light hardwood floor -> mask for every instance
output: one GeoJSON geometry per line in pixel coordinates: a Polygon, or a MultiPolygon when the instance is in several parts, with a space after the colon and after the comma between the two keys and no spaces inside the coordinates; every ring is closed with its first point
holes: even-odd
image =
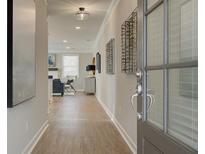
{"type": "Polygon", "coordinates": [[[85,95],[82,93],[76,93],[76,96],[55,97],[53,102],[50,107],[51,111],[49,114],[49,126],[48,128],[34,149],[32,154],[133,154],[111,121],[97,101],[95,96],[89,95],[85,95]]]}

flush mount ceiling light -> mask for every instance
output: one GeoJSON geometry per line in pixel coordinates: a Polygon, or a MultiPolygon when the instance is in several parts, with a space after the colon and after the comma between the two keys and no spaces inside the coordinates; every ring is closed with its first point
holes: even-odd
{"type": "Polygon", "coordinates": [[[84,20],[88,19],[89,14],[87,11],[86,12],[84,7],[80,7],[79,10],[75,15],[77,20],[84,20]]]}
{"type": "Polygon", "coordinates": [[[77,26],[77,27],[74,28],[77,30],[79,30],[81,28],[77,26]]]}
{"type": "Polygon", "coordinates": [[[67,40],[63,40],[63,43],[67,43],[67,40]]]}
{"type": "Polygon", "coordinates": [[[70,49],[69,45],[68,47],[67,45],[66,49],[70,49]]]}

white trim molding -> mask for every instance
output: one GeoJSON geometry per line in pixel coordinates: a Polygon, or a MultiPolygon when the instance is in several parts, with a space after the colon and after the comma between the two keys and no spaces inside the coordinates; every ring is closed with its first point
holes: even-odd
{"type": "Polygon", "coordinates": [[[127,144],[132,152],[134,153],[132,154],[137,154],[137,146],[136,146],[134,141],[131,138],[123,127],[120,123],[115,117],[111,111],[109,109],[100,99],[96,97],[99,103],[102,107],[111,120],[114,124],[117,129],[127,144]]]}
{"type": "Polygon", "coordinates": [[[112,113],[108,108],[100,99],[96,97],[99,103],[102,107],[111,120],[113,121],[113,117],[114,118],[112,113]]]}
{"type": "Polygon", "coordinates": [[[137,147],[134,142],[131,138],[127,133],[125,130],[116,118],[112,118],[114,119],[112,120],[119,132],[125,141],[126,142],[133,153],[133,154],[137,154],[137,147]]]}
{"type": "Polygon", "coordinates": [[[22,154],[31,154],[31,153],[38,142],[45,132],[49,125],[48,122],[48,120],[43,123],[43,124],[31,140],[26,146],[22,152],[22,154]]]}

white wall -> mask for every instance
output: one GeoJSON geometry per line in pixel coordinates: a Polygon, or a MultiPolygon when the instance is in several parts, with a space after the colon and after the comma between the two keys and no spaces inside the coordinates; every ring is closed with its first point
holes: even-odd
{"type": "MultiPolygon", "coordinates": [[[[74,81],[73,85],[76,90],[83,90],[84,88],[84,79],[87,75],[88,77],[88,72],[86,72],[86,67],[88,64],[92,64],[92,60],[93,56],[91,53],[80,53],[76,55],[79,55],[79,78],[78,78],[74,81]]],[[[62,73],[62,61],[63,55],[70,55],[68,54],[56,54],[56,67],[59,68],[59,75],[63,74],[62,73]]]]}
{"type": "Polygon", "coordinates": [[[137,121],[136,116],[130,105],[130,100],[131,94],[135,93],[136,81],[136,77],[133,75],[127,75],[121,72],[121,37],[120,39],[121,31],[121,25],[125,20],[137,6],[137,0],[119,0],[114,7],[108,17],[106,22],[105,19],[104,25],[100,31],[98,41],[96,45],[95,52],[100,52],[101,56],[101,60],[102,74],[96,74],[96,81],[97,81],[96,85],[97,90],[96,95],[97,99],[107,107],[117,120],[131,139],[132,145],[136,145],[137,139],[137,121]],[[110,75],[106,74],[105,69],[105,45],[111,38],[115,38],[116,45],[115,56],[115,75],[110,75]]]}
{"type": "Polygon", "coordinates": [[[44,0],[35,0],[36,4],[36,42],[35,46],[36,56],[36,97],[31,100],[27,101],[12,108],[8,110],[7,116],[8,116],[7,122],[8,128],[8,136],[7,134],[8,142],[8,154],[21,154],[24,149],[47,119],[48,90],[48,72],[47,61],[48,43],[47,39],[48,35],[47,30],[47,11],[46,6],[44,0]]]}

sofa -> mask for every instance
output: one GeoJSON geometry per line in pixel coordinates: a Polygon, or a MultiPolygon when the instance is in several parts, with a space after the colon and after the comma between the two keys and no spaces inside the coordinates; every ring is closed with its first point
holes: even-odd
{"type": "Polygon", "coordinates": [[[62,83],[60,79],[53,79],[53,93],[54,97],[56,95],[64,96],[64,83],[62,83]]]}

